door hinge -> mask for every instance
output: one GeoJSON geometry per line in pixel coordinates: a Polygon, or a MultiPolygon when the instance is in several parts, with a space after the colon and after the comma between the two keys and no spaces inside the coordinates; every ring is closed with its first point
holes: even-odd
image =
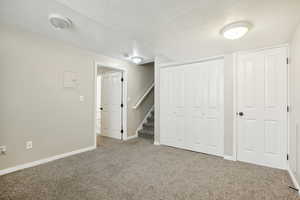
{"type": "Polygon", "coordinates": [[[289,58],[286,59],[287,63],[288,65],[289,63],[289,58]]]}
{"type": "Polygon", "coordinates": [[[121,79],[121,82],[125,81],[124,80],[123,76],[121,79]]]}
{"type": "Polygon", "coordinates": [[[121,107],[122,109],[124,106],[122,102],[121,107]]]}
{"type": "Polygon", "coordinates": [[[287,160],[289,160],[289,154],[287,154],[287,160]]]}
{"type": "Polygon", "coordinates": [[[290,108],[291,107],[287,106],[287,112],[290,112],[290,108]]]}

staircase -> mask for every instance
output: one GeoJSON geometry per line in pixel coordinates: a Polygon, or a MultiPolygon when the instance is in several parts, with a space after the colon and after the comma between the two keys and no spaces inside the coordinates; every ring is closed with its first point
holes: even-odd
{"type": "Polygon", "coordinates": [[[150,139],[154,139],[154,110],[152,110],[146,121],[143,125],[141,130],[138,131],[138,136],[144,138],[150,139]]]}

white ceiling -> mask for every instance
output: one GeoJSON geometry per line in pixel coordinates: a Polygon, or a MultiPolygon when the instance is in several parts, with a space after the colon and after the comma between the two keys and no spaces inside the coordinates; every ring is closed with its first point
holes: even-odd
{"type": "Polygon", "coordinates": [[[300,19],[300,0],[91,0],[87,1],[77,0],[0,0],[0,23],[12,24],[21,26],[25,29],[43,34],[49,37],[67,42],[80,47],[113,57],[122,58],[124,53],[134,53],[152,59],[157,55],[163,55],[175,61],[194,59],[201,57],[218,55],[235,51],[268,46],[288,42],[300,19]],[[254,26],[247,36],[240,40],[232,41],[226,40],[218,33],[225,24],[241,20],[249,20],[254,26]],[[50,13],[58,13],[71,18],[74,24],[73,29],[57,31],[50,26],[47,18],[50,13]]]}

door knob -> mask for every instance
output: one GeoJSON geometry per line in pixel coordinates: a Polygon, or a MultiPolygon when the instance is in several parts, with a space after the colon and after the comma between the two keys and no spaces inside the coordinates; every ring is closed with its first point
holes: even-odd
{"type": "Polygon", "coordinates": [[[243,112],[239,112],[238,115],[240,116],[244,116],[244,113],[243,112]]]}

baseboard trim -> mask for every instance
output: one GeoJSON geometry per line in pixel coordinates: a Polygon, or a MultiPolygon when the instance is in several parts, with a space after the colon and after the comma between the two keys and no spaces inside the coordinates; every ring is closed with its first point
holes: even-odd
{"type": "Polygon", "coordinates": [[[125,139],[123,140],[126,141],[131,140],[137,138],[139,136],[136,134],[132,136],[129,136],[125,139]]]}
{"type": "MultiPolygon", "coordinates": [[[[297,180],[289,166],[288,166],[287,170],[291,178],[295,188],[299,190],[300,188],[297,180]]],[[[299,196],[300,195],[300,191],[298,191],[299,196]]]]}
{"type": "Polygon", "coordinates": [[[14,172],[28,168],[36,166],[50,162],[56,160],[60,159],[74,155],[79,154],[84,152],[89,151],[96,149],[96,147],[94,146],[90,146],[92,147],[89,147],[81,149],[66,153],[62,154],[47,158],[31,162],[15,166],[15,167],[8,168],[6,169],[0,170],[0,176],[14,172]]]}
{"type": "Polygon", "coordinates": [[[119,140],[121,140],[121,134],[117,135],[110,135],[104,134],[100,134],[100,136],[111,138],[119,140]]]}
{"type": "Polygon", "coordinates": [[[154,145],[159,145],[161,144],[157,141],[154,141],[154,145]]]}
{"type": "Polygon", "coordinates": [[[236,161],[233,156],[224,155],[223,157],[225,160],[236,161]]]}

